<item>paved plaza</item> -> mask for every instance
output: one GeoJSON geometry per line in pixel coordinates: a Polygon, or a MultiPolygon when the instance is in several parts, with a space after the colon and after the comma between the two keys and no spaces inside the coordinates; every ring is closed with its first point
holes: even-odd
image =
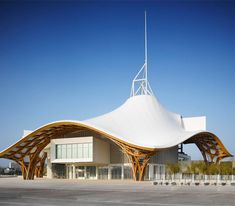
{"type": "Polygon", "coordinates": [[[75,180],[66,180],[44,179],[40,179],[25,181],[20,178],[14,177],[16,178],[0,178],[0,205],[15,205],[34,206],[45,205],[49,206],[56,205],[64,205],[68,206],[73,205],[84,205],[88,206],[101,205],[141,205],[174,206],[198,206],[202,205],[225,206],[231,206],[235,205],[235,186],[157,186],[153,185],[149,182],[119,181],[75,180]]]}

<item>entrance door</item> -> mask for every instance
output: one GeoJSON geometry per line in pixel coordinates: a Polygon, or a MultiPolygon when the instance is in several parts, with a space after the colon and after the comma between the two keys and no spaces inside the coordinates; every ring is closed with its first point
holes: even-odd
{"type": "Polygon", "coordinates": [[[96,179],[96,166],[86,166],[86,178],[89,179],[96,179]]]}
{"type": "Polygon", "coordinates": [[[85,179],[85,166],[76,166],[75,169],[75,174],[77,179],[85,179]]]}

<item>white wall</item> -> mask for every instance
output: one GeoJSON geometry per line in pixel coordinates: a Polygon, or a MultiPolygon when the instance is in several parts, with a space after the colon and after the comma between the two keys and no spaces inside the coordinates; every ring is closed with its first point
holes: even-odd
{"type": "Polygon", "coordinates": [[[102,164],[109,164],[110,162],[110,144],[106,142],[96,138],[94,138],[93,149],[93,154],[94,162],[102,164]]]}
{"type": "Polygon", "coordinates": [[[206,116],[201,116],[199,117],[186,117],[182,118],[183,125],[186,131],[191,131],[202,130],[206,130],[206,116]]]}
{"type": "Polygon", "coordinates": [[[45,147],[43,151],[47,153],[47,157],[46,161],[47,167],[47,178],[52,178],[52,170],[51,159],[50,148],[48,145],[46,149],[45,147]]]}

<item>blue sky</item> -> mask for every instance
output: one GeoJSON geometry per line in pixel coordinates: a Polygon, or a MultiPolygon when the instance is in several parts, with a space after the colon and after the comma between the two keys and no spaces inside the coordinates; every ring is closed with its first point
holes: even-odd
{"type": "MultiPolygon", "coordinates": [[[[158,98],[165,107],[184,116],[190,116],[207,115],[207,129],[218,135],[222,140],[231,153],[235,154],[235,133],[234,129],[235,115],[235,37],[235,3],[231,1],[222,2],[216,1],[200,2],[194,1],[130,1],[126,2],[84,1],[31,1],[0,1],[0,93],[1,97],[0,109],[1,151],[18,140],[22,135],[24,129],[32,130],[49,122],[64,119],[82,120],[111,111],[123,103],[129,96],[132,80],[144,62],[144,10],[148,11],[148,40],[149,80],[152,88],[158,98]]],[[[194,147],[186,147],[186,151],[195,159],[202,159],[200,152],[194,147]]]]}

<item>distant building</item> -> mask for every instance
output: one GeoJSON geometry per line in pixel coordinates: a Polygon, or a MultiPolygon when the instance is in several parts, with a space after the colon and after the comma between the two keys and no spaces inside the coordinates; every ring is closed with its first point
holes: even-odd
{"type": "Polygon", "coordinates": [[[191,159],[191,157],[183,151],[183,144],[179,144],[178,147],[178,161],[182,162],[183,161],[190,161],[191,159]]]}
{"type": "Polygon", "coordinates": [[[9,164],[8,168],[9,167],[11,169],[17,170],[21,170],[21,168],[19,164],[15,162],[10,161],[9,164]]]}

